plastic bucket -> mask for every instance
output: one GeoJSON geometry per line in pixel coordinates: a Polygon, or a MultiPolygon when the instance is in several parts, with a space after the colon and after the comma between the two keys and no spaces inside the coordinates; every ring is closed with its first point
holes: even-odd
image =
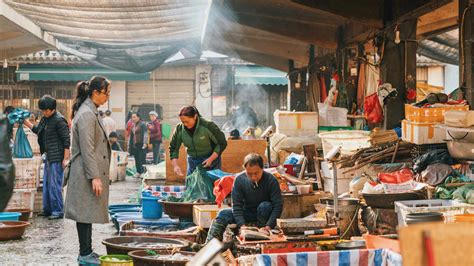
{"type": "Polygon", "coordinates": [[[21,216],[21,213],[15,212],[0,212],[0,221],[19,221],[19,217],[21,216]]]}
{"type": "Polygon", "coordinates": [[[102,266],[133,266],[133,261],[131,257],[127,255],[104,255],[106,256],[101,256],[99,259],[101,263],[99,264],[102,266]]]}
{"type": "Polygon", "coordinates": [[[157,197],[144,197],[142,198],[143,210],[143,218],[146,219],[159,219],[162,217],[163,213],[163,209],[162,205],[158,202],[159,198],[157,197]]]}
{"type": "Polygon", "coordinates": [[[139,204],[111,204],[113,205],[109,205],[108,209],[110,210],[119,209],[123,209],[132,208],[141,207],[141,205],[139,204]]]}

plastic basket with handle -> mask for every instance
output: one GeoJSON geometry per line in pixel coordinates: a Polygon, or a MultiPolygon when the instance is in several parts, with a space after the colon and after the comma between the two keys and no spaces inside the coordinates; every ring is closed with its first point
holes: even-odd
{"type": "Polygon", "coordinates": [[[444,216],[445,222],[454,222],[455,215],[467,213],[474,212],[474,205],[472,205],[451,200],[433,199],[435,200],[422,200],[400,201],[395,201],[395,211],[398,216],[398,226],[403,227],[407,225],[406,222],[407,215],[411,213],[441,212],[444,216]]]}

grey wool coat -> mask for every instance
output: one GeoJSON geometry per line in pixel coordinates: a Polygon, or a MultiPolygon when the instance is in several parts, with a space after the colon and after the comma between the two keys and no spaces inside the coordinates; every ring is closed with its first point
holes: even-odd
{"type": "Polygon", "coordinates": [[[65,217],[80,223],[108,223],[109,175],[109,170],[111,149],[103,126],[98,118],[98,109],[89,97],[80,107],[75,116],[72,123],[71,154],[71,165],[65,201],[65,217]],[[102,181],[103,192],[98,198],[92,190],[92,178],[100,178],[102,181]]]}

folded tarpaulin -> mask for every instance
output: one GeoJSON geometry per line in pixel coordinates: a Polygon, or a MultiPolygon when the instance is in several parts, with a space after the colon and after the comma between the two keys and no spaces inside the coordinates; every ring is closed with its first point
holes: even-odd
{"type": "Polygon", "coordinates": [[[394,254],[388,250],[378,249],[363,249],[359,250],[328,251],[293,253],[273,254],[260,254],[255,256],[255,261],[254,265],[263,266],[311,266],[331,266],[336,265],[359,266],[367,266],[372,265],[376,266],[387,265],[401,265],[401,257],[397,257],[398,254],[394,254]]]}

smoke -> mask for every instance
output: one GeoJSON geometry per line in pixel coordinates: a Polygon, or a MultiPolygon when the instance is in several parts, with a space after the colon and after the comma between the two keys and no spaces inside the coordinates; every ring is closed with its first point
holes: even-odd
{"type": "Polygon", "coordinates": [[[269,123],[267,116],[270,112],[269,107],[269,97],[267,91],[263,87],[256,85],[236,85],[234,89],[234,105],[231,107],[232,111],[232,120],[234,127],[238,129],[241,133],[248,127],[264,126],[269,123]]]}

